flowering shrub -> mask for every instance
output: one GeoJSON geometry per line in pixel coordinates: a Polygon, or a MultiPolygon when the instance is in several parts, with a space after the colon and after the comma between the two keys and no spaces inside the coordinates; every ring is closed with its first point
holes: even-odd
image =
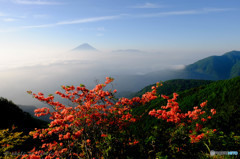
{"type": "Polygon", "coordinates": [[[211,109],[211,113],[210,114],[203,110],[207,104],[207,101],[204,102],[200,104],[200,107],[196,106],[192,108],[195,110],[189,111],[186,113],[182,113],[179,107],[179,106],[178,102],[176,102],[178,95],[177,93],[173,93],[173,97],[171,100],[168,96],[162,95],[161,94],[162,98],[163,98],[167,100],[167,105],[165,106],[161,106],[162,109],[156,110],[154,109],[149,112],[149,115],[152,116],[156,117],[157,119],[161,119],[167,122],[175,124],[175,129],[171,129],[170,137],[169,141],[170,141],[169,145],[174,153],[175,152],[184,151],[184,147],[186,151],[189,150],[189,146],[193,146],[188,144],[189,141],[191,144],[200,142],[200,141],[216,131],[216,129],[210,130],[204,128],[204,125],[207,121],[213,117],[211,116],[216,114],[216,110],[215,109],[211,109]]]}
{"type": "MultiPolygon", "coordinates": [[[[157,85],[152,87],[152,91],[144,93],[141,97],[135,97],[131,99],[123,98],[115,99],[114,94],[118,91],[105,90],[107,86],[115,79],[107,77],[105,83],[96,85],[91,91],[83,85],[77,87],[71,86],[62,86],[64,93],[56,90],[55,94],[70,101],[71,106],[55,101],[55,97],[52,95],[45,97],[43,93],[36,94],[29,91],[27,92],[35,98],[50,105],[53,111],[46,107],[34,110],[36,116],[50,115],[51,122],[48,128],[44,129],[36,129],[29,134],[41,140],[42,144],[40,148],[35,148],[27,154],[23,155],[22,158],[82,158],[112,158],[127,155],[129,149],[141,147],[141,139],[129,129],[132,125],[142,117],[141,115],[135,115],[131,112],[134,107],[143,105],[157,98],[156,90],[161,84],[157,83],[157,85]]],[[[217,130],[209,130],[204,128],[204,123],[216,113],[216,109],[211,109],[211,116],[202,110],[206,105],[207,101],[200,104],[200,109],[197,105],[193,110],[186,113],[182,113],[177,102],[176,102],[178,94],[174,93],[172,99],[164,95],[161,96],[168,101],[167,105],[158,110],[154,109],[147,114],[172,124],[168,127],[163,136],[170,136],[165,138],[169,142],[168,146],[173,154],[188,149],[188,144],[192,145],[198,143],[208,135],[217,130]]],[[[150,136],[149,140],[156,140],[158,136],[150,136]]],[[[156,151],[156,155],[161,155],[160,151],[156,151]]]]}
{"type": "Polygon", "coordinates": [[[107,77],[105,83],[96,85],[96,87],[89,91],[83,84],[77,87],[71,86],[62,86],[65,93],[58,91],[54,92],[61,97],[70,100],[74,106],[68,106],[54,100],[54,96],[52,94],[45,98],[43,93],[36,94],[29,91],[27,92],[33,95],[33,97],[52,106],[54,110],[52,113],[48,107],[46,107],[35,110],[35,115],[39,117],[40,116],[49,114],[52,121],[47,129],[36,129],[30,133],[33,137],[41,139],[42,145],[38,150],[34,149],[28,154],[21,157],[24,158],[68,158],[72,157],[89,158],[98,158],[103,157],[124,155],[124,151],[133,146],[134,146],[140,142],[134,138],[134,135],[129,133],[128,126],[138,120],[139,116],[135,116],[131,114],[132,107],[143,104],[157,98],[156,93],[156,87],[150,92],[145,93],[142,98],[136,97],[131,99],[123,98],[116,100],[113,95],[118,91],[105,91],[106,86],[115,79],[107,77]]]}

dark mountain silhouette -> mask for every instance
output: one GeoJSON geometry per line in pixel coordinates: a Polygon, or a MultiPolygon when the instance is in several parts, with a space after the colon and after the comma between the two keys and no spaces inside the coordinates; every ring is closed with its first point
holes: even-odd
{"type": "Polygon", "coordinates": [[[48,118],[51,116],[47,115],[38,117],[35,116],[34,110],[38,108],[36,106],[26,105],[16,105],[23,110],[23,111],[28,113],[34,118],[38,119],[48,122],[52,121],[48,118]]]}
{"type": "Polygon", "coordinates": [[[29,113],[25,112],[16,105],[11,101],[8,101],[7,99],[0,97],[0,122],[0,129],[9,128],[13,125],[18,127],[18,129],[25,131],[46,126],[47,124],[48,123],[41,120],[33,118],[29,113]]]}

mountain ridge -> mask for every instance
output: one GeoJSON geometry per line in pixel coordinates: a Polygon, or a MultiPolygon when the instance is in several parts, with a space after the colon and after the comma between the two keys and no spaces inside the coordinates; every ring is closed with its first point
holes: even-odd
{"type": "Polygon", "coordinates": [[[234,73],[230,73],[233,72],[232,68],[233,68],[236,64],[235,69],[240,68],[238,63],[240,62],[240,51],[231,51],[219,56],[213,56],[207,57],[196,62],[187,66],[186,66],[185,70],[189,72],[194,73],[201,75],[206,76],[206,78],[214,80],[219,80],[232,78],[237,76],[240,75],[240,74],[236,73],[236,70],[234,73]]]}
{"type": "Polygon", "coordinates": [[[84,43],[80,45],[73,49],[71,50],[74,51],[97,51],[97,49],[92,46],[91,45],[87,43],[84,43]]]}
{"type": "MultiPolygon", "coordinates": [[[[212,83],[214,81],[209,80],[205,80],[189,79],[174,79],[172,80],[168,80],[162,83],[163,84],[162,86],[157,88],[157,93],[159,94],[170,95],[174,92],[178,92],[197,87],[212,83]]],[[[156,85],[157,84],[154,84],[147,86],[142,89],[138,92],[136,93],[131,95],[131,97],[137,96],[138,97],[142,96],[145,92],[147,92],[151,91],[151,87],[156,85]]]]}
{"type": "MultiPolygon", "coordinates": [[[[166,81],[174,79],[186,79],[209,80],[219,80],[230,79],[234,77],[240,76],[240,51],[231,51],[219,56],[210,56],[199,60],[191,64],[186,66],[185,68],[178,70],[171,69],[152,72],[139,76],[140,75],[135,75],[124,77],[119,77],[115,79],[119,80],[128,81],[129,84],[128,87],[124,87],[125,91],[138,92],[145,88],[146,87],[160,81],[166,81]],[[138,88],[140,87],[138,86],[144,86],[145,84],[145,87],[138,88]]],[[[126,95],[129,96],[133,96],[130,94],[126,95]]],[[[119,88],[123,90],[123,87],[119,88]]]]}

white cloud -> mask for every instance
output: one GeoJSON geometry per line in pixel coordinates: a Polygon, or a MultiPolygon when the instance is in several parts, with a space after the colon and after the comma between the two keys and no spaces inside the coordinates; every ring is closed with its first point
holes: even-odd
{"type": "Polygon", "coordinates": [[[19,27],[19,30],[23,29],[27,29],[38,28],[44,28],[53,27],[57,25],[55,24],[42,24],[40,25],[31,25],[19,27]]]}
{"type": "Polygon", "coordinates": [[[24,29],[37,28],[44,28],[57,26],[64,25],[78,24],[87,23],[96,22],[100,21],[111,20],[116,19],[121,17],[117,15],[118,16],[108,16],[96,17],[86,18],[74,20],[66,21],[61,21],[56,23],[48,24],[35,25],[29,26],[24,26],[20,28],[24,29]]]}
{"type": "Polygon", "coordinates": [[[133,8],[145,9],[150,8],[159,8],[164,7],[156,4],[150,3],[144,3],[146,4],[137,5],[130,7],[133,8]]]}
{"type": "MultiPolygon", "coordinates": [[[[141,78],[135,75],[144,75],[150,72],[158,71],[166,68],[177,69],[183,68],[183,65],[177,65],[177,63],[173,56],[167,61],[165,60],[168,55],[148,52],[134,53],[130,50],[126,50],[125,53],[109,52],[111,53],[103,52],[69,52],[55,55],[51,58],[47,57],[30,58],[37,55],[31,55],[28,59],[21,57],[26,60],[22,61],[15,56],[11,56],[18,61],[16,67],[6,70],[0,70],[0,77],[1,81],[0,86],[0,95],[12,100],[18,104],[32,104],[30,100],[31,96],[27,95],[26,91],[31,90],[35,92],[40,91],[46,91],[42,93],[50,94],[58,90],[60,85],[78,85],[81,83],[85,84],[89,86],[94,86],[94,79],[103,79],[107,76],[115,77],[116,79],[114,88],[118,89],[120,91],[126,91],[131,90],[136,91],[140,85],[146,85],[152,83],[154,83],[152,77],[146,80],[148,76],[141,78]],[[32,61],[33,58],[37,61],[32,61]]],[[[4,59],[0,59],[0,64],[2,64],[1,60],[6,62],[6,67],[12,66],[15,62],[11,60],[10,54],[8,58],[4,59]]],[[[164,74],[159,73],[163,78],[167,78],[166,73],[164,74]]],[[[43,54],[38,56],[44,56],[43,54]]]]}
{"type": "Polygon", "coordinates": [[[209,12],[222,12],[236,10],[232,8],[204,8],[203,11],[204,12],[208,13],[209,12]]]}
{"type": "Polygon", "coordinates": [[[175,11],[161,12],[145,14],[133,15],[133,17],[143,18],[154,17],[170,16],[187,15],[201,14],[205,14],[215,12],[224,12],[233,10],[235,9],[229,8],[202,8],[204,9],[194,10],[189,10],[175,11]]]}
{"type": "Polygon", "coordinates": [[[168,68],[176,70],[181,70],[185,68],[187,66],[185,65],[172,65],[168,66],[168,68]]]}
{"type": "MultiPolygon", "coordinates": [[[[0,27],[0,33],[6,32],[10,32],[19,31],[24,29],[41,28],[46,28],[58,26],[65,25],[79,24],[95,22],[108,20],[112,20],[120,18],[123,15],[116,15],[114,16],[107,16],[95,17],[79,19],[76,20],[62,21],[54,23],[45,24],[35,25],[31,25],[21,26],[13,28],[1,29],[0,27]]],[[[105,29],[103,27],[95,29],[98,31],[104,31],[105,29]]]]}
{"type": "Polygon", "coordinates": [[[41,0],[12,0],[12,2],[17,4],[32,5],[55,5],[64,4],[56,1],[49,1],[43,0],[45,1],[41,0]]]}
{"type": "Polygon", "coordinates": [[[55,25],[60,25],[75,24],[85,23],[94,22],[107,20],[111,20],[116,19],[120,17],[119,15],[115,16],[107,16],[95,17],[80,19],[68,21],[64,21],[56,23],[55,25]]]}
{"type": "Polygon", "coordinates": [[[189,15],[196,14],[198,13],[194,10],[187,10],[183,11],[177,11],[161,12],[154,13],[144,14],[140,14],[135,17],[138,17],[142,18],[155,17],[167,16],[180,15],[189,15]]]}

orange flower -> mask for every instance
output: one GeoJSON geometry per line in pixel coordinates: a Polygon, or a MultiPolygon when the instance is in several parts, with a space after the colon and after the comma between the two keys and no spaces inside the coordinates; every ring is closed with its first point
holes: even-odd
{"type": "Polygon", "coordinates": [[[204,102],[199,105],[202,107],[202,108],[206,106],[207,105],[207,101],[204,102]]]}
{"type": "Polygon", "coordinates": [[[216,110],[215,109],[211,109],[211,111],[212,115],[216,114],[216,110]]]}
{"type": "Polygon", "coordinates": [[[88,139],[86,141],[89,145],[91,141],[92,140],[88,139]]]}
{"type": "Polygon", "coordinates": [[[68,132],[67,134],[63,136],[63,140],[64,138],[65,140],[70,138],[70,133],[68,132]]]}
{"type": "Polygon", "coordinates": [[[101,137],[107,137],[109,135],[103,134],[101,134],[101,137]]]}

